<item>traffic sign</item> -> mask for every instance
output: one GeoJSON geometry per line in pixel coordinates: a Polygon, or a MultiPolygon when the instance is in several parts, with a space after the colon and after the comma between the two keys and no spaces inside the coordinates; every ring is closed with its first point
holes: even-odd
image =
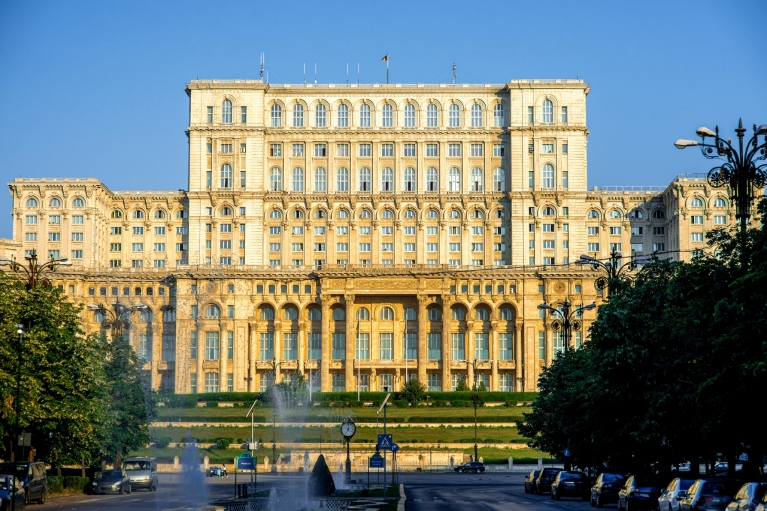
{"type": "Polygon", "coordinates": [[[255,458],[249,453],[244,453],[236,458],[236,469],[241,470],[255,470],[255,458]]]}
{"type": "Polygon", "coordinates": [[[372,468],[383,468],[384,466],[384,461],[383,457],[379,454],[378,453],[374,453],[369,459],[369,467],[372,468]]]}
{"type": "Polygon", "coordinates": [[[392,434],[378,434],[378,441],[377,445],[378,449],[391,450],[393,443],[392,434]]]}
{"type": "Polygon", "coordinates": [[[567,448],[565,448],[563,452],[564,457],[570,457],[571,455],[571,451],[567,448]]]}
{"type": "Polygon", "coordinates": [[[394,443],[393,443],[391,447],[391,451],[395,453],[398,452],[399,448],[398,444],[394,443]]]}

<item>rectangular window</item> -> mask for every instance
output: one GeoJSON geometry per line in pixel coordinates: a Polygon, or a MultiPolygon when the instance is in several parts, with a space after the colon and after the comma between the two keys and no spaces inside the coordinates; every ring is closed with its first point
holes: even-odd
{"type": "Polygon", "coordinates": [[[315,144],[314,147],[314,156],[317,157],[326,157],[327,155],[327,145],[325,144],[315,144]]]}
{"type": "Polygon", "coordinates": [[[56,242],[60,241],[60,233],[56,232],[51,232],[53,233],[49,233],[48,239],[52,242],[56,242]]]}
{"type": "Polygon", "coordinates": [[[529,171],[528,174],[528,187],[532,189],[533,187],[534,189],[534,182],[535,180],[534,175],[534,171],[529,171]]]}
{"type": "Polygon", "coordinates": [[[484,361],[489,360],[489,339],[488,334],[484,333],[475,333],[475,360],[482,360],[484,361]]]}
{"type": "Polygon", "coordinates": [[[143,235],[144,233],[144,228],[142,227],[133,227],[133,235],[143,235]]]}
{"type": "Polygon", "coordinates": [[[343,157],[348,157],[349,155],[349,144],[343,143],[341,144],[336,144],[336,156],[343,157]]]}
{"type": "Polygon", "coordinates": [[[633,243],[632,242],[631,247],[632,252],[636,252],[641,253],[643,252],[643,244],[641,243],[633,243]]]}
{"type": "Polygon", "coordinates": [[[52,215],[50,216],[49,217],[49,224],[61,224],[60,215],[52,215]]]}
{"type": "Polygon", "coordinates": [[[213,106],[208,106],[207,109],[207,122],[209,123],[213,123],[213,106]]]}
{"type": "Polygon", "coordinates": [[[246,153],[246,143],[241,143],[240,146],[240,152],[242,153],[246,153]]]}
{"type": "Polygon", "coordinates": [[[509,333],[499,333],[499,360],[514,360],[513,355],[513,334],[509,333]]]}
{"type": "Polygon", "coordinates": [[[283,333],[283,352],[284,350],[283,359],[286,360],[297,360],[297,333],[283,333]]]}
{"type": "Polygon", "coordinates": [[[154,246],[154,251],[160,252],[164,252],[165,250],[165,243],[155,243],[154,246]]]}
{"type": "Polygon", "coordinates": [[[380,355],[380,359],[385,360],[393,360],[393,333],[381,333],[379,335],[380,355]]]}
{"type": "Polygon", "coordinates": [[[534,107],[532,106],[528,106],[528,123],[531,124],[534,122],[534,107]]]}
{"type": "Polygon", "coordinates": [[[568,145],[567,143],[563,143],[562,146],[562,154],[568,154],[568,145]]]}
{"type": "Polygon", "coordinates": [[[304,155],[304,144],[300,143],[296,143],[298,144],[292,144],[292,156],[295,157],[303,157],[304,155]]]}
{"type": "Polygon", "coordinates": [[[345,347],[346,341],[344,333],[332,333],[331,360],[345,360],[345,347]]]}
{"type": "Polygon", "coordinates": [[[554,249],[555,247],[555,241],[553,240],[544,240],[543,243],[543,248],[546,249],[554,249]]]}
{"type": "Polygon", "coordinates": [[[653,227],[653,235],[665,235],[665,227],[653,227]]]}
{"type": "Polygon", "coordinates": [[[292,251],[296,252],[300,252],[303,251],[303,243],[294,243],[291,245],[292,251]]]}
{"type": "Polygon", "coordinates": [[[74,259],[82,259],[83,257],[83,250],[72,250],[71,253],[71,258],[74,259]]]}
{"type": "Polygon", "coordinates": [[[714,224],[717,225],[725,225],[726,223],[726,216],[724,215],[715,215],[714,218],[714,224]]]}
{"type": "Polygon", "coordinates": [[[621,243],[610,243],[610,251],[613,252],[620,252],[621,250],[621,243]]]}
{"type": "Polygon", "coordinates": [[[205,332],[205,360],[219,360],[219,332],[205,332]]]}
{"type": "Polygon", "coordinates": [[[703,217],[702,215],[700,216],[691,216],[691,223],[694,225],[702,225],[703,223],[703,217]]]}
{"type": "Polygon", "coordinates": [[[160,236],[164,236],[166,233],[166,229],[164,226],[154,227],[155,231],[155,235],[160,236]]]}
{"type": "Polygon", "coordinates": [[[482,252],[483,250],[483,244],[481,243],[472,243],[471,246],[471,251],[474,252],[482,252]]]}
{"type": "Polygon", "coordinates": [[[428,391],[442,391],[441,382],[441,375],[438,373],[428,373],[427,378],[428,385],[427,387],[428,391]]]}
{"type": "Polygon", "coordinates": [[[222,143],[221,145],[220,143],[220,152],[223,153],[232,153],[232,144],[230,143],[226,144],[222,143]]]}
{"type": "Polygon", "coordinates": [[[483,144],[476,143],[472,143],[470,148],[470,152],[471,156],[475,157],[479,157],[483,156],[483,144]]]}
{"type": "Polygon", "coordinates": [[[273,360],[274,356],[274,333],[261,333],[260,336],[259,352],[259,356],[260,360],[273,360]]]}
{"type": "Polygon", "coordinates": [[[428,243],[427,242],[426,247],[427,252],[437,252],[438,250],[438,243],[428,243]]]}
{"type": "Polygon", "coordinates": [[[554,145],[551,143],[545,143],[541,145],[542,149],[542,153],[553,153],[554,151],[554,145]]]}
{"type": "Polygon", "coordinates": [[[631,227],[631,235],[633,236],[642,235],[643,233],[643,227],[638,226],[636,227],[631,227]]]}
{"type": "Polygon", "coordinates": [[[393,244],[391,243],[382,243],[381,247],[383,252],[392,252],[393,250],[393,244]]]}
{"type": "Polygon", "coordinates": [[[461,144],[457,143],[452,143],[448,144],[448,156],[453,157],[460,157],[461,155],[461,144]]]}
{"type": "Polygon", "coordinates": [[[691,233],[691,241],[694,242],[703,242],[703,233],[691,233]]]}
{"type": "Polygon", "coordinates": [[[561,122],[563,123],[567,123],[568,121],[568,107],[566,106],[562,106],[561,109],[561,122]]]}
{"type": "Polygon", "coordinates": [[[365,144],[359,144],[359,156],[362,157],[370,157],[371,155],[371,144],[363,143],[365,144]]]}
{"type": "Polygon", "coordinates": [[[247,123],[247,106],[241,106],[241,123],[247,123]]]}
{"type": "Polygon", "coordinates": [[[554,265],[555,263],[555,258],[551,257],[544,257],[543,260],[543,264],[546,265],[554,265]]]}
{"type": "Polygon", "coordinates": [[[426,229],[426,234],[429,235],[438,235],[438,227],[436,226],[427,226],[426,229]]]}
{"type": "Polygon", "coordinates": [[[267,392],[270,387],[274,384],[274,375],[271,371],[267,373],[261,373],[259,376],[259,388],[260,392],[267,392]]]}
{"type": "Polygon", "coordinates": [[[197,332],[193,330],[190,334],[190,359],[195,360],[197,359],[198,347],[197,332]]]}
{"type": "Polygon", "coordinates": [[[346,390],[345,381],[345,375],[342,373],[331,373],[332,392],[342,392],[346,390]]]}
{"type": "Polygon", "coordinates": [[[441,345],[442,341],[441,338],[441,334],[437,333],[429,333],[427,339],[427,354],[428,360],[441,360],[441,345]]]}
{"type": "Polygon", "coordinates": [[[392,157],[394,154],[393,148],[393,144],[384,143],[386,144],[381,144],[381,156],[384,157],[392,157]]]}
{"type": "Polygon", "coordinates": [[[406,157],[415,157],[416,155],[416,144],[410,143],[407,143],[403,144],[403,156],[406,157]]]}
{"type": "Polygon", "coordinates": [[[505,155],[505,146],[502,144],[494,144],[493,149],[493,156],[496,157],[504,157],[505,155]]]}
{"type": "Polygon", "coordinates": [[[28,224],[32,225],[37,224],[38,217],[35,215],[27,215],[25,218],[25,223],[28,224]]]}
{"type": "Polygon", "coordinates": [[[562,174],[562,187],[565,189],[569,188],[569,175],[568,171],[563,171],[562,174]]]}
{"type": "Polygon", "coordinates": [[[465,337],[463,333],[451,333],[451,356],[452,360],[465,360],[465,337]]]}
{"type": "Polygon", "coordinates": [[[426,144],[426,156],[429,157],[437,157],[439,156],[438,151],[438,144],[428,143],[430,144],[426,144]]]}
{"type": "Polygon", "coordinates": [[[404,246],[404,252],[415,252],[416,247],[415,243],[405,243],[404,246]]]}
{"type": "Polygon", "coordinates": [[[143,243],[133,243],[132,246],[132,251],[136,252],[143,251],[143,243]]]}
{"type": "Polygon", "coordinates": [[[309,333],[308,336],[308,350],[309,348],[308,357],[309,360],[321,360],[321,340],[322,336],[321,333],[309,333]]]}
{"type": "Polygon", "coordinates": [[[281,157],[281,150],[282,144],[270,144],[269,149],[269,156],[274,157],[281,157]]]}
{"type": "Polygon", "coordinates": [[[460,243],[450,243],[449,246],[449,251],[454,252],[460,252],[461,248],[460,247],[460,243]]]}
{"type": "Polygon", "coordinates": [[[362,252],[370,252],[371,250],[371,244],[369,243],[360,243],[359,246],[359,251],[362,252]]]}
{"type": "Polygon", "coordinates": [[[599,243],[588,243],[587,247],[589,252],[598,252],[599,250],[599,243]]]}
{"type": "Polygon", "coordinates": [[[542,231],[545,232],[554,232],[554,224],[542,224],[542,231]]]}
{"type": "Polygon", "coordinates": [[[510,392],[514,391],[514,379],[513,374],[509,373],[500,373],[499,376],[499,390],[503,392],[510,392]]]}
{"type": "Polygon", "coordinates": [[[270,251],[275,252],[277,252],[281,250],[281,244],[279,243],[270,243],[269,246],[270,251]]]}
{"type": "Polygon", "coordinates": [[[448,229],[448,231],[450,235],[460,235],[460,226],[450,226],[448,229]]]}
{"type": "Polygon", "coordinates": [[[122,233],[122,227],[110,227],[110,235],[121,235],[122,233]]]}
{"type": "MultiPolygon", "coordinates": [[[[227,318],[232,319],[234,319],[234,305],[227,305],[227,318]]],[[[233,289],[232,291],[229,292],[233,292],[233,289]]]]}
{"type": "Polygon", "coordinates": [[[219,392],[219,374],[214,372],[205,373],[205,393],[219,392]]]}
{"type": "Polygon", "coordinates": [[[82,215],[73,215],[72,220],[72,224],[75,225],[80,225],[84,224],[84,216],[82,215]]]}
{"type": "Polygon", "coordinates": [[[538,356],[539,360],[545,360],[545,354],[546,348],[545,343],[546,341],[545,336],[545,332],[539,332],[538,335],[538,356]]]}
{"type": "Polygon", "coordinates": [[[326,243],[315,243],[313,248],[315,252],[325,252],[326,243]]]}
{"type": "Polygon", "coordinates": [[[587,234],[590,235],[597,235],[598,233],[599,228],[597,227],[587,227],[587,234]]]}
{"type": "Polygon", "coordinates": [[[621,227],[609,227],[609,234],[612,235],[620,235],[621,233],[621,227]]]}
{"type": "Polygon", "coordinates": [[[151,337],[144,334],[139,334],[139,341],[138,352],[137,354],[139,359],[147,362],[152,360],[151,337]]]}

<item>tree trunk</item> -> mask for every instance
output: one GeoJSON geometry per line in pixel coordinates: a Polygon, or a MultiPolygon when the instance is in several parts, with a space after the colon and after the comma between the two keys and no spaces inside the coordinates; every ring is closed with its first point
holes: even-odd
{"type": "Polygon", "coordinates": [[[84,456],[81,459],[81,475],[82,477],[86,477],[85,459],[84,456]]]}
{"type": "Polygon", "coordinates": [[[55,454],[56,465],[57,469],[57,476],[60,477],[61,477],[61,466],[59,462],[59,454],[57,450],[54,454],[55,454]]]}
{"type": "Polygon", "coordinates": [[[115,457],[114,466],[115,469],[119,469],[121,464],[121,452],[117,452],[115,457]]]}
{"type": "Polygon", "coordinates": [[[735,474],[736,463],[738,459],[738,457],[736,454],[732,453],[727,456],[728,466],[728,475],[734,478],[735,474]]]}

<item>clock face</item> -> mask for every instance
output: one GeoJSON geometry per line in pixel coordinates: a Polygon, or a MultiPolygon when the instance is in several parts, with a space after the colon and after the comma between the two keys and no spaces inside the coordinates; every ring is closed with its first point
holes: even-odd
{"type": "Polygon", "coordinates": [[[354,435],[356,430],[356,426],[351,422],[344,422],[341,426],[341,431],[342,435],[348,438],[350,438],[354,435]]]}

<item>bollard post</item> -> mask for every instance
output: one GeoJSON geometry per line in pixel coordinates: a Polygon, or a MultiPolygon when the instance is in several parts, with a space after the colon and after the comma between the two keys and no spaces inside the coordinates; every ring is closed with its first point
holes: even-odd
{"type": "Polygon", "coordinates": [[[508,468],[509,472],[512,472],[513,470],[513,457],[510,456],[508,459],[508,468]]]}

